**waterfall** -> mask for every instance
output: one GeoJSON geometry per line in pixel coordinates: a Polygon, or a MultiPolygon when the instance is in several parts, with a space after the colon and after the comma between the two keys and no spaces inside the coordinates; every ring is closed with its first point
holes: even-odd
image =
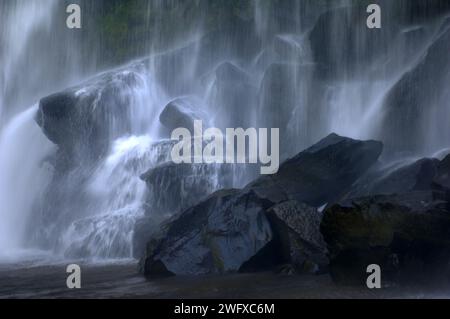
{"type": "Polygon", "coordinates": [[[23,248],[26,237],[27,221],[33,221],[32,212],[50,180],[51,172],[44,164],[45,157],[49,155],[54,146],[48,141],[34,121],[34,116],[37,110],[37,105],[16,116],[0,133],[0,200],[1,204],[0,211],[0,255],[17,253],[17,250],[23,248]]]}
{"type": "Polygon", "coordinates": [[[0,55],[2,63],[2,67],[0,73],[0,119],[5,110],[5,103],[10,101],[7,98],[7,93],[15,86],[11,83],[17,76],[16,72],[21,72],[20,63],[23,63],[23,58],[26,54],[27,46],[31,40],[36,34],[37,28],[43,28],[48,30],[50,23],[50,18],[56,1],[52,0],[38,1],[33,1],[20,0],[16,1],[4,1],[0,2],[0,16],[2,23],[2,27],[0,30],[0,55]]]}
{"type": "Polygon", "coordinates": [[[87,191],[94,200],[88,209],[90,212],[83,218],[74,221],[63,234],[62,251],[68,255],[83,255],[108,258],[132,256],[132,245],[134,226],[137,220],[144,215],[144,202],[147,191],[145,184],[140,178],[141,173],[155,164],[150,164],[158,158],[157,150],[151,147],[152,142],[149,136],[133,136],[126,138],[121,138],[114,143],[111,153],[94,173],[87,186],[87,191]]]}
{"type": "Polygon", "coordinates": [[[450,128],[446,122],[450,111],[448,83],[450,79],[449,46],[449,23],[444,14],[430,13],[412,21],[419,8],[407,1],[381,0],[383,27],[379,31],[366,28],[367,8],[356,0],[325,1],[309,0],[216,2],[212,1],[133,1],[119,7],[109,1],[81,1],[84,25],[82,30],[69,30],[64,26],[65,4],[54,0],[0,0],[0,129],[4,124],[0,139],[0,250],[7,252],[33,245],[67,257],[98,258],[131,258],[138,225],[144,219],[157,223],[205,196],[221,188],[242,187],[255,177],[254,168],[208,169],[200,165],[177,170],[170,166],[170,130],[158,117],[171,101],[180,100],[202,116],[211,127],[280,128],[282,160],[293,156],[331,132],[359,139],[380,139],[385,143],[387,159],[431,156],[450,146],[450,128]],[[39,104],[22,113],[25,107],[40,99],[39,104]],[[144,180],[143,175],[150,175],[155,180],[144,180]],[[27,226],[33,223],[33,229],[27,233],[27,226]]]}

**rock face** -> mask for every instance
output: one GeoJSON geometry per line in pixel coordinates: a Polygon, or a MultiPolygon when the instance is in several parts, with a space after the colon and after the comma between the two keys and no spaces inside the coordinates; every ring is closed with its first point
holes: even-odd
{"type": "Polygon", "coordinates": [[[260,196],[275,202],[294,200],[316,207],[331,203],[338,199],[363,174],[378,160],[383,148],[382,143],[374,141],[358,141],[332,134],[315,145],[282,164],[277,175],[261,177],[247,187],[253,190],[260,196]]]}
{"type": "Polygon", "coordinates": [[[448,200],[448,192],[423,191],[406,193],[401,195],[374,196],[358,199],[345,203],[337,204],[326,210],[321,227],[322,233],[330,251],[330,268],[333,278],[338,282],[365,285],[367,277],[366,269],[368,265],[376,264],[381,266],[384,282],[416,282],[437,279],[448,278],[450,257],[450,216],[448,200]]]}
{"type": "MultiPolygon", "coordinates": [[[[219,191],[200,203],[176,216],[166,223],[160,235],[149,242],[145,256],[141,260],[141,271],[149,277],[163,276],[171,274],[182,275],[221,273],[270,269],[278,265],[289,264],[297,271],[315,273],[326,270],[328,262],[326,255],[327,250],[319,230],[320,223],[322,216],[317,207],[329,202],[339,193],[348,187],[376,161],[381,152],[381,143],[370,141],[364,142],[331,135],[282,165],[279,173],[269,178],[261,178],[242,190],[219,191]]],[[[165,184],[157,180],[155,185],[165,184]]],[[[145,178],[153,179],[152,173],[145,178]]]]}
{"type": "Polygon", "coordinates": [[[178,128],[185,128],[189,130],[193,135],[194,129],[194,121],[197,120],[205,121],[206,117],[199,108],[195,106],[193,102],[186,98],[180,98],[170,102],[164,109],[160,116],[160,122],[171,132],[178,128]]]}

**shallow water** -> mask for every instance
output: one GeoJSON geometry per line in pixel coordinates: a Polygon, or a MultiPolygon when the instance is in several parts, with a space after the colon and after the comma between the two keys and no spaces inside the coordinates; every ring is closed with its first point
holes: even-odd
{"type": "Polygon", "coordinates": [[[240,274],[221,276],[187,277],[177,277],[148,281],[137,272],[137,264],[133,261],[125,261],[114,264],[80,264],[82,268],[82,288],[77,290],[66,289],[66,263],[43,266],[34,266],[19,264],[0,265],[0,298],[31,298],[35,299],[60,298],[118,298],[159,299],[163,298],[176,299],[269,299],[299,299],[322,298],[326,299],[343,298],[375,298],[379,299],[390,298],[406,298],[410,299],[427,298],[450,298],[450,289],[421,289],[417,287],[399,288],[390,288],[378,290],[370,290],[365,288],[345,287],[335,285],[327,275],[319,276],[294,276],[280,275],[268,272],[253,274],[240,274]]]}

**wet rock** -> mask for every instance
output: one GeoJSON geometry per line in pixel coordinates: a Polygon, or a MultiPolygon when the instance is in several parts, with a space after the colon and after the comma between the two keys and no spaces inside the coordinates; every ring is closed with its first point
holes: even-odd
{"type": "Polygon", "coordinates": [[[233,184],[233,173],[229,165],[207,164],[177,164],[168,162],[150,170],[140,177],[147,183],[149,194],[146,201],[148,204],[147,214],[157,214],[169,216],[183,211],[198,203],[216,190],[224,188],[230,188],[233,184]]]}
{"type": "Polygon", "coordinates": [[[316,95],[317,84],[314,80],[314,68],[312,64],[301,65],[294,62],[284,63],[271,63],[264,73],[258,95],[257,122],[259,127],[268,128],[278,128],[280,132],[280,155],[283,160],[296,154],[299,140],[306,141],[310,140],[311,124],[306,120],[312,115],[313,111],[310,105],[314,105],[314,107],[321,107],[322,99],[316,95]]]}
{"type": "Polygon", "coordinates": [[[251,80],[249,75],[235,65],[229,62],[225,62],[218,66],[214,75],[215,76],[212,97],[212,104],[217,110],[215,114],[217,127],[220,127],[221,129],[242,127],[246,129],[254,126],[252,123],[252,111],[256,107],[257,99],[257,89],[251,84],[251,80]]]}
{"type": "Polygon", "coordinates": [[[417,23],[421,23],[434,20],[448,14],[450,11],[450,3],[445,0],[410,0],[406,1],[399,2],[398,7],[402,9],[402,12],[407,13],[402,16],[401,20],[405,23],[416,25],[417,23]]]}
{"type": "Polygon", "coordinates": [[[206,115],[202,112],[200,108],[193,103],[190,99],[184,98],[180,98],[172,101],[166,106],[160,115],[160,121],[165,127],[168,131],[170,135],[175,129],[180,128],[185,128],[189,130],[193,135],[194,129],[194,121],[199,120],[203,122],[207,123],[206,119],[206,115]]]}
{"type": "Polygon", "coordinates": [[[386,166],[379,165],[375,166],[356,182],[348,193],[344,196],[343,200],[347,199],[371,196],[374,195],[387,195],[407,193],[413,191],[442,190],[446,188],[450,188],[449,178],[450,174],[450,156],[448,156],[441,161],[433,158],[426,158],[414,161],[402,161],[386,166]]]}
{"type": "Polygon", "coordinates": [[[450,155],[448,155],[439,163],[436,176],[434,176],[434,182],[439,185],[448,189],[450,189],[450,155]]]}
{"type": "Polygon", "coordinates": [[[251,193],[242,194],[236,189],[217,192],[201,203],[186,211],[164,226],[162,239],[150,242],[145,256],[141,262],[141,269],[148,277],[156,277],[169,274],[184,275],[195,275],[236,272],[260,252],[273,238],[273,234],[265,213],[267,203],[251,193]]]}
{"type": "Polygon", "coordinates": [[[282,252],[285,261],[292,265],[297,273],[317,273],[326,269],[328,262],[326,245],[320,232],[320,226],[322,218],[322,214],[317,209],[295,201],[287,201],[274,206],[268,210],[267,214],[273,230],[279,239],[279,248],[282,252]]]}
{"type": "Polygon", "coordinates": [[[202,84],[199,80],[202,76],[214,69],[224,61],[234,61],[248,63],[257,53],[261,48],[261,42],[256,34],[253,22],[252,20],[232,19],[223,21],[223,24],[210,31],[181,48],[162,53],[149,59],[151,65],[154,69],[155,75],[164,89],[172,96],[180,96],[188,94],[194,89],[202,84]],[[198,61],[198,63],[191,63],[194,61],[198,61]]]}
{"type": "Polygon", "coordinates": [[[303,70],[296,65],[285,63],[272,63],[266,71],[261,86],[259,96],[259,109],[260,123],[261,127],[274,128],[281,128],[280,129],[287,127],[297,104],[297,88],[295,80],[297,78],[297,74],[303,70]]]}
{"type": "Polygon", "coordinates": [[[304,37],[298,36],[294,34],[288,34],[286,35],[278,35],[274,38],[272,46],[275,54],[278,61],[294,61],[307,62],[308,54],[308,47],[304,37]]]}
{"type": "Polygon", "coordinates": [[[443,192],[421,191],[423,192],[411,192],[399,195],[375,196],[356,199],[331,206],[325,212],[321,227],[322,232],[330,253],[330,270],[334,279],[340,283],[365,285],[367,277],[366,269],[368,265],[375,264],[380,265],[384,282],[412,283],[425,282],[429,280],[448,280],[450,256],[450,238],[449,231],[450,227],[449,198],[449,192],[443,192]]]}
{"type": "Polygon", "coordinates": [[[276,203],[288,200],[296,200],[314,207],[320,207],[328,203],[332,203],[339,199],[351,186],[357,180],[373,165],[377,162],[383,147],[382,143],[375,141],[359,141],[332,134],[281,165],[278,173],[274,175],[261,177],[246,187],[252,190],[261,197],[276,203]]]}
{"type": "MultiPolygon", "coordinates": [[[[325,270],[328,263],[325,245],[319,230],[322,215],[317,208],[325,203],[331,202],[336,196],[347,188],[376,161],[381,152],[382,147],[381,143],[372,141],[365,142],[352,140],[334,135],[330,136],[283,164],[280,173],[268,178],[261,178],[242,190],[219,191],[200,203],[173,217],[163,228],[162,235],[151,241],[141,265],[142,272],[151,277],[170,274],[183,275],[192,275],[227,272],[268,270],[280,265],[289,264],[299,272],[317,273],[325,270]]],[[[184,167],[170,166],[149,173],[143,177],[157,188],[163,190],[159,197],[164,198],[164,193],[170,193],[165,205],[180,205],[179,189],[169,191],[164,189],[164,176],[175,176],[170,184],[179,187],[174,181],[184,174],[184,169],[191,173],[192,167],[188,166],[184,167]],[[165,169],[174,173],[164,173],[165,169]]],[[[198,186],[201,191],[192,198],[198,199],[205,183],[201,182],[198,186]]],[[[208,174],[194,174],[197,178],[208,174]]]]}
{"type": "Polygon", "coordinates": [[[429,190],[433,188],[434,179],[437,175],[440,162],[436,159],[429,159],[425,158],[411,163],[406,163],[402,162],[392,164],[386,167],[378,166],[372,169],[355,183],[349,193],[343,198],[355,198],[376,195],[388,195],[423,190],[429,190]]]}
{"type": "Polygon", "coordinates": [[[379,133],[380,137],[386,144],[386,149],[389,153],[398,152],[419,152],[430,151],[422,148],[426,145],[433,145],[436,136],[450,134],[447,123],[442,120],[443,114],[447,114],[446,108],[449,95],[447,91],[436,89],[449,81],[450,65],[448,58],[448,53],[450,49],[450,27],[447,26],[422,57],[417,65],[400,79],[388,93],[384,101],[385,114],[382,126],[379,133]]]}
{"type": "Polygon", "coordinates": [[[360,75],[364,72],[371,70],[371,65],[376,62],[382,64],[388,61],[388,56],[389,48],[393,40],[399,31],[398,26],[394,23],[395,19],[383,19],[383,25],[381,29],[368,29],[366,23],[368,15],[366,11],[368,5],[360,4],[350,6],[341,6],[327,11],[320,16],[310,33],[309,38],[315,62],[322,66],[321,70],[321,76],[327,78],[337,78],[360,75]],[[327,49],[324,48],[324,43],[327,43],[327,49]]]}
{"type": "Polygon", "coordinates": [[[74,156],[76,160],[94,159],[103,154],[108,148],[111,141],[126,134],[131,132],[132,122],[131,115],[134,103],[132,103],[135,89],[139,89],[144,84],[139,74],[142,70],[141,65],[137,64],[126,69],[107,73],[97,77],[81,85],[41,99],[36,121],[41,127],[45,135],[63,151],[70,156],[74,156]]]}

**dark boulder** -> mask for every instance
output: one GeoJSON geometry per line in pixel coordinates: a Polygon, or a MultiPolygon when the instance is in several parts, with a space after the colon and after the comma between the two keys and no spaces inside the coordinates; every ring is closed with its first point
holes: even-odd
{"type": "Polygon", "coordinates": [[[339,199],[352,185],[361,176],[373,165],[377,162],[383,147],[382,143],[375,141],[360,141],[342,137],[335,134],[331,134],[323,140],[282,164],[277,174],[262,177],[246,187],[256,192],[260,197],[268,199],[275,203],[288,200],[295,200],[318,208],[328,203],[332,203],[339,199]]]}
{"type": "Polygon", "coordinates": [[[145,257],[141,261],[141,271],[149,277],[165,276],[169,274],[184,275],[195,275],[236,272],[259,253],[273,238],[273,234],[265,213],[268,204],[253,193],[242,194],[237,190],[226,190],[217,192],[201,203],[186,211],[163,227],[162,234],[159,239],[150,241],[145,257]]]}
{"type": "Polygon", "coordinates": [[[407,161],[396,162],[387,166],[379,164],[375,166],[356,182],[348,193],[343,198],[343,200],[347,199],[371,196],[376,195],[387,195],[407,193],[414,191],[441,190],[445,188],[450,188],[449,175],[450,177],[450,156],[440,161],[434,158],[424,158],[413,162],[407,161]]]}
{"type": "Polygon", "coordinates": [[[160,115],[160,122],[164,125],[166,129],[170,132],[178,128],[185,128],[189,130],[193,135],[194,131],[194,121],[199,120],[206,123],[206,116],[199,107],[195,105],[192,101],[186,98],[180,98],[172,101],[166,106],[160,115]]]}
{"type": "Polygon", "coordinates": [[[443,187],[450,189],[450,155],[448,155],[440,162],[437,169],[437,173],[434,177],[434,183],[435,183],[443,187]]]}
{"type": "MultiPolygon", "coordinates": [[[[332,135],[283,164],[279,173],[273,176],[261,178],[242,190],[219,191],[200,203],[175,216],[165,224],[160,234],[150,241],[145,257],[141,261],[141,271],[151,277],[170,274],[183,275],[254,271],[272,269],[276,266],[290,264],[298,272],[316,273],[325,270],[328,263],[325,245],[319,230],[322,214],[317,207],[332,201],[347,188],[375,162],[380,154],[382,147],[381,143],[372,141],[364,142],[332,135]]],[[[144,178],[156,188],[173,195],[167,198],[165,205],[179,207],[182,194],[176,181],[179,176],[183,176],[183,171],[192,172],[192,166],[168,167],[149,172],[144,178]],[[177,189],[169,192],[161,185],[172,185],[177,189]],[[170,183],[164,182],[164,176],[173,176],[170,183]]],[[[205,182],[201,182],[197,187],[203,191],[205,182]]],[[[200,198],[200,193],[193,195],[193,200],[200,198]]],[[[194,174],[197,178],[206,174],[194,174]]]]}
{"type": "Polygon", "coordinates": [[[271,224],[274,233],[277,237],[279,241],[279,249],[282,253],[284,262],[292,265],[297,272],[317,273],[326,269],[328,262],[326,245],[320,232],[320,226],[322,218],[322,213],[316,208],[294,201],[287,201],[274,206],[267,211],[267,215],[271,224]]]}
{"type": "Polygon", "coordinates": [[[339,283],[365,285],[367,277],[366,268],[373,263],[381,266],[383,282],[413,283],[444,279],[448,282],[450,255],[450,216],[448,198],[448,192],[439,192],[423,191],[395,195],[366,197],[334,205],[326,210],[322,221],[321,230],[330,252],[330,269],[332,277],[339,283]]]}
{"type": "Polygon", "coordinates": [[[128,67],[124,70],[113,71],[99,76],[81,85],[41,99],[36,120],[46,136],[53,142],[65,153],[79,160],[94,159],[108,150],[110,142],[132,131],[133,121],[131,114],[135,106],[133,102],[134,90],[139,90],[144,84],[141,77],[140,72],[144,72],[139,63],[128,67]]]}
{"type": "Polygon", "coordinates": [[[399,162],[386,166],[378,165],[374,167],[354,184],[351,189],[344,197],[344,199],[356,198],[374,195],[388,195],[423,190],[430,190],[433,186],[434,180],[437,175],[439,164],[439,160],[435,159],[428,159],[426,158],[409,163],[399,162]]]}

